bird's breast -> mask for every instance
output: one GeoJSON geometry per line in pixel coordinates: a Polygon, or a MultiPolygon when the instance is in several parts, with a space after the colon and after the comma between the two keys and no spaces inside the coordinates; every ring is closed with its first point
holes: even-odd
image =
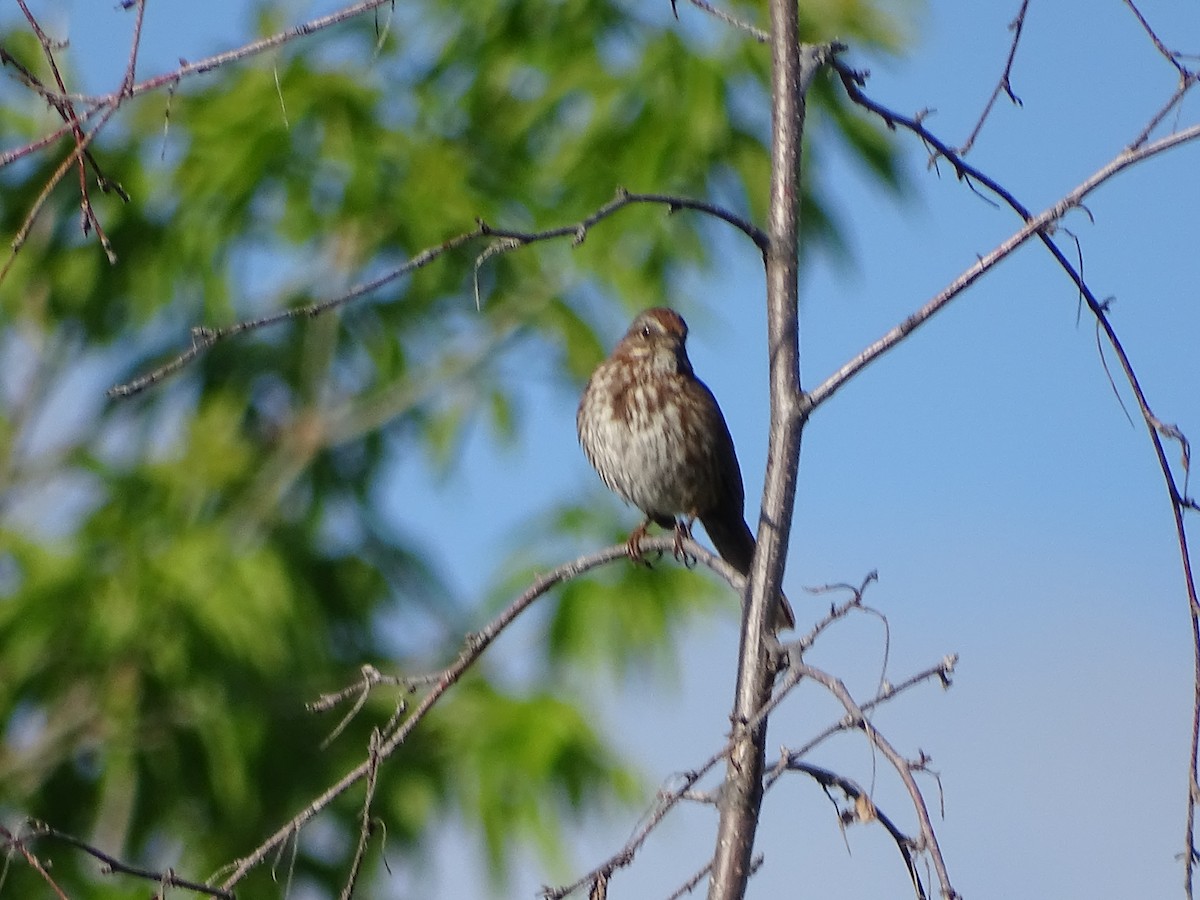
{"type": "Polygon", "coordinates": [[[597,370],[581,402],[578,419],[580,441],[589,459],[607,485],[627,502],[654,516],[697,515],[713,505],[712,487],[716,480],[709,473],[714,463],[705,439],[697,434],[695,415],[690,415],[688,386],[684,377],[655,372],[647,378],[627,377],[630,367],[613,367],[606,365],[597,370]]]}

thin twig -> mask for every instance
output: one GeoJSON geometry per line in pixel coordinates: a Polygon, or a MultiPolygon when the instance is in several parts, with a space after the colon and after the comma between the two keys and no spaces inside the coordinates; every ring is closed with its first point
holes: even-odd
{"type": "MultiPolygon", "coordinates": [[[[617,851],[598,865],[571,883],[554,888],[544,887],[539,894],[547,900],[561,900],[600,877],[610,877],[617,869],[629,866],[652,832],[675,806],[689,797],[695,784],[728,756],[735,743],[732,738],[698,767],[680,775],[677,786],[668,791],[660,791],[653,808],[633,836],[617,851]]],[[[936,679],[944,686],[948,685],[958,656],[950,654],[939,663],[920,672],[895,685],[888,686],[875,697],[861,705],[860,709],[866,712],[931,679],[936,679]]],[[[786,770],[788,760],[797,760],[827,738],[852,726],[844,719],[772,767],[763,784],[763,791],[768,792],[786,770]]],[[[747,726],[752,727],[765,719],[803,680],[804,672],[792,667],[777,686],[771,699],[747,726]]],[[[702,562],[710,565],[706,550],[700,557],[702,562]]],[[[728,572],[735,580],[742,577],[729,568],[728,572]]],[[[711,870],[711,861],[701,872],[706,873],[711,870]]]]}
{"type": "MultiPolygon", "coordinates": [[[[921,137],[954,167],[959,177],[981,183],[1026,220],[1024,226],[961,274],[932,299],[830,376],[807,395],[800,414],[808,415],[844,386],[852,378],[924,323],[988,271],[1036,234],[1054,254],[1055,248],[1048,234],[1050,227],[1072,209],[1080,207],[1085,198],[1124,169],[1200,137],[1200,123],[1135,149],[1124,151],[1047,209],[1035,216],[1007,190],[981,171],[967,163],[916,119],[899,114],[867,98],[862,92],[858,83],[862,76],[835,61],[835,66],[851,99],[880,116],[891,127],[904,127],[921,137]]],[[[1082,283],[1072,264],[1059,251],[1055,258],[1077,285],[1082,283]]]]}
{"type": "MultiPolygon", "coordinates": [[[[130,53],[123,79],[117,90],[99,97],[70,93],[55,60],[54,50],[59,45],[45,33],[23,0],[17,1],[41,46],[58,90],[49,89],[9,54],[0,48],[0,63],[16,67],[25,83],[45,99],[67,123],[51,136],[47,136],[0,155],[0,167],[47,146],[60,136],[69,132],[74,138],[77,148],[67,159],[67,166],[76,165],[79,171],[82,224],[85,235],[93,229],[110,263],[116,263],[116,254],[92,204],[87,181],[87,167],[91,165],[102,192],[114,191],[126,202],[129,198],[119,184],[108,179],[86,147],[116,110],[129,98],[163,88],[172,90],[181,80],[254,55],[344,21],[395,0],[367,0],[268,37],[190,64],[185,61],[175,71],[134,84],[145,0],[136,0],[137,13],[130,53]],[[101,122],[86,134],[84,127],[98,114],[101,122]]],[[[4,280],[50,190],[61,180],[64,171],[54,173],[13,241],[10,257],[0,271],[0,284],[4,280]]]]}
{"type": "Polygon", "coordinates": [[[34,871],[38,873],[60,900],[69,900],[68,896],[50,875],[46,868],[27,846],[25,841],[0,824],[0,834],[4,839],[4,870],[0,872],[0,886],[2,886],[11,855],[11,850],[15,850],[23,856],[26,862],[34,871]]]}
{"type": "MultiPolygon", "coordinates": [[[[255,867],[354,784],[365,778],[403,744],[416,726],[506,628],[523,612],[554,587],[596,567],[627,558],[627,546],[623,543],[575,559],[538,578],[480,631],[468,635],[456,661],[445,669],[409,716],[378,745],[377,760],[369,759],[361,763],[324,791],[248,855],[234,862],[221,885],[222,890],[230,891],[255,867]]],[[[731,568],[694,541],[686,540],[685,549],[722,575],[732,572],[731,568]]],[[[642,548],[648,552],[674,550],[676,538],[672,535],[643,539],[642,548]]]]}
{"type": "Polygon", "coordinates": [[[103,872],[125,874],[171,887],[175,887],[224,900],[233,900],[233,894],[226,890],[179,877],[172,870],[158,871],[130,865],[78,838],[61,831],[42,821],[31,821],[30,826],[35,835],[54,839],[72,846],[92,856],[104,864],[103,872]]]}
{"type": "Polygon", "coordinates": [[[1170,113],[1180,105],[1186,93],[1200,82],[1200,73],[1193,72],[1183,78],[1169,99],[1150,120],[1139,134],[1130,144],[1127,149],[1131,151],[1139,149],[1149,138],[1152,133],[1170,113]]]}
{"type": "Polygon", "coordinates": [[[807,634],[786,647],[794,646],[801,654],[814,644],[818,636],[829,626],[847,615],[851,610],[863,608],[863,596],[867,587],[878,579],[878,572],[873,570],[867,575],[859,586],[841,583],[805,588],[807,592],[815,594],[838,590],[845,590],[851,592],[852,596],[841,604],[832,604],[826,616],[819,620],[807,634]]]}
{"type": "Polygon", "coordinates": [[[1129,7],[1143,29],[1149,37],[1160,54],[1175,68],[1181,79],[1185,79],[1190,74],[1179,60],[1179,54],[1172,51],[1166,46],[1149,23],[1140,10],[1132,0],[1124,0],[1125,4],[1129,7]]]}
{"type": "Polygon", "coordinates": [[[21,247],[27,238],[38,215],[53,189],[86,150],[90,143],[116,111],[115,105],[109,109],[101,116],[100,120],[90,132],[86,132],[81,140],[77,143],[73,152],[65,158],[48,180],[30,210],[17,234],[13,239],[9,256],[0,272],[0,284],[4,281],[21,247]]]}
{"type": "Polygon", "coordinates": [[[361,816],[359,839],[346,883],[340,895],[340,900],[350,900],[359,876],[367,844],[374,829],[371,811],[376,788],[379,766],[382,760],[379,752],[382,741],[381,731],[373,728],[370,739],[368,754],[369,769],[366,776],[366,787],[361,816]]]}
{"type": "MultiPolygon", "coordinates": [[[[886,683],[874,697],[860,705],[863,712],[869,712],[881,704],[925,681],[937,679],[944,689],[951,687],[953,674],[958,661],[958,655],[952,653],[943,658],[939,663],[923,670],[896,684],[886,683]]],[[[829,726],[792,752],[790,758],[802,758],[833,735],[849,730],[854,724],[844,719],[829,726]]],[[[768,790],[783,773],[784,768],[777,765],[766,777],[766,786],[768,790]]]]}
{"type": "Polygon", "coordinates": [[[918,900],[926,900],[927,896],[919,875],[913,854],[914,842],[901,831],[891,818],[878,808],[871,796],[852,780],[827,769],[796,760],[788,760],[787,770],[801,772],[810,776],[821,785],[829,797],[829,788],[836,787],[854,803],[853,810],[840,811],[840,819],[844,825],[856,820],[866,822],[877,820],[889,833],[898,848],[912,881],[918,900]]]}
{"type": "Polygon", "coordinates": [[[122,81],[121,90],[122,95],[128,97],[132,95],[132,89],[135,83],[137,57],[139,52],[146,0],[134,0],[135,10],[135,20],[129,56],[124,77],[122,81]]]}
{"type": "Polygon", "coordinates": [[[712,867],[711,859],[707,864],[702,867],[667,897],[666,900],[677,900],[692,892],[711,871],[712,867]]]}
{"type": "Polygon", "coordinates": [[[1021,106],[1022,102],[1013,89],[1011,82],[1011,74],[1019,42],[1021,37],[1030,0],[1022,0],[1021,5],[1009,28],[1013,33],[1012,39],[1003,71],[976,124],[966,140],[958,149],[958,154],[966,155],[973,146],[1001,93],[1005,93],[1014,105],[1021,106]]]}
{"type": "Polygon", "coordinates": [[[912,765],[883,736],[868,719],[863,708],[856,703],[842,681],[817,668],[798,661],[793,664],[801,673],[803,677],[821,684],[841,702],[851,719],[854,727],[862,729],[874,747],[889,761],[908,790],[918,821],[923,841],[922,849],[930,855],[942,889],[943,897],[947,900],[955,900],[961,896],[951,885],[945,864],[922,793],[914,778],[912,765]]]}
{"type": "MultiPolygon", "coordinates": [[[[759,43],[767,43],[769,39],[769,32],[742,20],[727,12],[718,8],[706,0],[688,0],[691,4],[721,21],[750,35],[759,43]]],[[[674,9],[676,0],[671,0],[674,9]]]]}
{"type": "Polygon", "coordinates": [[[127,382],[110,387],[106,394],[113,398],[126,398],[141,392],[182,369],[220,341],[244,333],[303,318],[313,318],[346,305],[434,261],[443,255],[484,237],[499,239],[493,251],[485,251],[484,257],[543,241],[569,237],[577,244],[582,243],[591,228],[626,207],[637,204],[663,205],[671,212],[683,209],[698,211],[736,227],[753,240],[761,250],[766,244],[765,234],[749,221],[716,204],[684,197],[660,194],[636,194],[619,189],[614,198],[580,221],[571,224],[534,232],[527,232],[491,226],[480,218],[475,228],[422,251],[404,263],[333,298],[217,328],[199,326],[193,327],[191,346],[165,363],[127,382]]]}
{"type": "MultiPolygon", "coordinates": [[[[51,104],[67,124],[76,142],[76,152],[70,157],[78,169],[83,233],[87,235],[93,228],[110,262],[115,264],[116,256],[92,205],[87,178],[88,156],[84,153],[91,138],[86,138],[73,102],[69,96],[55,57],[54,49],[59,45],[46,34],[28,8],[24,0],[16,0],[43,48],[43,53],[58,88],[57,96],[43,88],[40,92],[50,99],[51,104]]],[[[101,185],[105,184],[106,180],[93,159],[91,163],[95,166],[101,185]]],[[[31,218],[26,225],[32,224],[31,218]]],[[[13,252],[18,251],[15,245],[13,252]]]]}

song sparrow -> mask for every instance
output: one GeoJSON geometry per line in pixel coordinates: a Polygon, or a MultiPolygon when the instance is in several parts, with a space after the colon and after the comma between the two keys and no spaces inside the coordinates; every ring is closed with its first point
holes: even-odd
{"type": "MultiPolygon", "coordinates": [[[[743,517],[744,488],[732,438],[714,394],[695,376],[686,352],[687,324],[674,310],[653,308],[640,313],[608,358],[596,369],[585,388],[577,413],[577,430],[584,452],[607,486],[627,502],[639,508],[647,517],[631,534],[627,545],[631,558],[641,559],[639,544],[651,522],[676,530],[678,554],[694,520],[699,518],[720,555],[742,574],[748,573],[757,542],[743,517]]],[[[794,627],[794,617],[786,597],[780,596],[775,628],[794,627]]]]}

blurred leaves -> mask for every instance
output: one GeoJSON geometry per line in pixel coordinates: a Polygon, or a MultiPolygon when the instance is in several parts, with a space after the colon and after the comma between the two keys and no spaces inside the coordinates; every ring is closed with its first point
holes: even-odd
{"type": "Polygon", "coordinates": [[[489,864],[498,877],[505,873],[508,853],[514,842],[533,844],[553,864],[563,863],[561,832],[563,819],[578,821],[586,814],[597,815],[606,804],[597,805],[597,798],[607,795],[617,802],[629,803],[639,798],[637,779],[616,757],[604,737],[596,731],[591,717],[574,705],[544,691],[516,698],[475,677],[457,685],[452,698],[440,708],[431,726],[441,731],[459,779],[456,785],[467,821],[479,824],[489,864]]]}
{"type": "MultiPolygon", "coordinates": [[[[768,185],[765,48],[711,21],[682,28],[668,11],[607,0],[486,0],[470,5],[435,0],[395,7],[383,42],[371,16],[180,84],[169,102],[159,93],[129,100],[91,147],[98,164],[131,195],[129,204],[93,189],[91,198],[120,260],[114,267],[79,227],[79,183],[73,172],[54,189],[0,288],[0,767],[0,817],[37,816],[135,862],[203,876],[242,855],[365,756],[370,728],[391,716],[396,697],[377,696],[328,750],[319,749],[333,725],[303,711],[304,700],[352,681],[363,662],[387,663],[397,629],[420,659],[394,659],[397,669],[444,664],[479,615],[477,598],[458,598],[412,537],[424,510],[389,518],[377,491],[399,459],[417,458],[446,480],[457,476],[465,434],[481,420],[494,440],[515,441],[525,428],[520,395],[531,382],[579,383],[605,352],[597,324],[662,301],[684,270],[709,264],[711,225],[699,216],[633,206],[591,231],[585,244],[546,243],[490,257],[478,272],[483,312],[474,311],[475,246],[454,252],[332,315],[244,335],[217,347],[173,379],[126,403],[97,403],[101,389],[179,350],[192,324],[220,324],[334,296],[483,220],[509,228],[543,229],[579,220],[624,188],[711,198],[762,221],[768,185]]],[[[638,797],[635,778],[588,712],[578,673],[670,668],[672,635],[695,611],[736,601],[722,583],[664,560],[652,570],[620,564],[565,586],[546,615],[528,682],[511,684],[482,669],[455,689],[382,770],[376,814],[387,823],[390,852],[414,851],[451,815],[477,830],[490,870],[501,879],[517,848],[532,845],[552,864],[563,860],[563,824],[638,797]]],[[[518,588],[532,570],[625,537],[630,523],[577,508],[552,511],[526,534],[490,597],[518,588]]],[[[337,893],[356,838],[360,797],[347,795],[300,840],[295,874],[319,894],[337,893]]],[[[904,35],[868,0],[827,0],[802,6],[807,35],[893,52],[904,35]]],[[[14,237],[72,143],[64,138],[0,171],[0,232],[14,237]]],[[[841,141],[886,186],[899,184],[889,136],[850,113],[836,92],[820,87],[812,99],[841,141]]],[[[8,151],[59,126],[42,101],[11,81],[0,94],[0,135],[8,151]]],[[[128,883],[96,879],[86,859],[37,847],[54,858],[54,879],[82,896],[128,896],[128,883]]],[[[838,243],[819,177],[807,177],[804,201],[809,242],[838,243]]],[[[42,52],[24,25],[0,35],[0,45],[38,73],[42,52]]],[[[42,896],[46,884],[14,864],[3,887],[10,896],[42,896]]],[[[281,893],[264,869],[245,884],[252,897],[281,893]]],[[[263,30],[292,19],[267,4],[255,16],[263,30]]],[[[733,6],[752,19],[759,3],[733,6]]]]}
{"type": "MultiPolygon", "coordinates": [[[[661,673],[672,671],[679,633],[690,617],[715,610],[735,615],[739,600],[733,589],[703,567],[687,568],[668,555],[648,554],[644,565],[620,560],[565,583],[554,592],[558,602],[544,619],[545,680],[559,680],[573,668],[607,671],[620,678],[643,676],[652,664],[661,673]]],[[[499,608],[546,569],[546,559],[569,559],[596,549],[625,542],[638,517],[629,510],[614,503],[609,495],[599,493],[582,502],[567,504],[549,510],[518,530],[528,543],[516,549],[492,596],[491,605],[499,608]]]]}

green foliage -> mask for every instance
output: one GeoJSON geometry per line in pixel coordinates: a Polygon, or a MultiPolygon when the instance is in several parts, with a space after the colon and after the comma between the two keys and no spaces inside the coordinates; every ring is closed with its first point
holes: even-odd
{"type": "MultiPolygon", "coordinates": [[[[650,663],[663,672],[671,671],[679,629],[695,614],[719,611],[734,615],[738,600],[734,591],[702,567],[688,568],[667,555],[648,554],[643,564],[622,563],[597,569],[560,586],[555,592],[557,603],[544,619],[545,680],[560,680],[573,669],[604,670],[623,678],[644,676],[650,663]]],[[[527,546],[516,548],[505,576],[498,583],[491,599],[493,607],[506,603],[544,570],[547,558],[570,559],[594,549],[624,542],[636,518],[628,508],[618,508],[609,497],[597,493],[583,502],[554,508],[519,530],[527,546]]]]}
{"type": "Polygon", "coordinates": [[[497,876],[503,876],[514,834],[534,844],[551,863],[562,863],[560,832],[564,817],[576,819],[603,811],[596,807],[597,799],[608,795],[615,801],[630,802],[638,797],[636,777],[624,767],[581,709],[545,691],[516,698],[475,677],[456,686],[453,696],[438,712],[430,727],[441,737],[443,749],[451,755],[457,776],[455,788],[468,821],[478,823],[489,863],[497,876]]]}
{"type": "MultiPolygon", "coordinates": [[[[352,681],[364,661],[402,670],[451,660],[477,600],[456,597],[400,527],[386,521],[375,489],[398,456],[419,454],[452,479],[466,429],[482,418],[502,440],[521,434],[517,346],[544,360],[537,377],[578,383],[602,355],[598,317],[661,302],[682,270],[707,264],[709,225],[697,216],[635,206],[593,229],[583,245],[541,244],[489,258],[478,272],[483,312],[474,311],[475,261],[484,244],[453,252],[334,315],[239,336],[134,401],[95,403],[102,388],[172,352],[190,324],[218,324],[332,296],[483,220],[532,231],[577,221],[625,188],[717,198],[762,221],[768,185],[765,120],[736,110],[765,100],[766,52],[740,34],[714,26],[701,40],[668,15],[603,0],[490,0],[468,5],[441,0],[400,8],[376,58],[377,31],[368,17],[179,85],[164,136],[164,94],[130,99],[92,148],[98,164],[131,195],[91,194],[119,260],[114,266],[79,228],[78,179],[68,175],[53,191],[0,288],[0,353],[6,360],[0,435],[0,819],[34,815],[133,861],[202,877],[245,853],[365,756],[370,728],[390,716],[395,698],[378,694],[328,750],[320,746],[334,724],[304,712],[304,701],[352,681]],[[408,617],[438,638],[390,666],[379,623],[408,617]]],[[[734,603],[722,584],[664,561],[653,572],[622,565],[564,587],[546,624],[535,684],[502,688],[479,671],[457,686],[381,772],[375,814],[387,824],[390,852],[416,851],[436,823],[454,814],[476,830],[496,876],[523,844],[561,861],[561,823],[635,797],[635,778],[585,712],[568,672],[670,662],[670,632],[702,605],[734,603]]],[[[324,817],[337,840],[300,842],[295,874],[332,895],[342,882],[356,838],[361,794],[351,793],[324,817]]],[[[69,146],[65,139],[0,171],[0,232],[14,237],[69,146]]],[[[898,32],[865,0],[803,5],[809,32],[894,50],[898,32]]],[[[813,96],[847,146],[887,185],[899,184],[887,137],[847,112],[833,90],[813,96]]],[[[128,884],[97,879],[81,853],[36,843],[60,884],[82,896],[129,895],[128,884]]],[[[4,150],[58,127],[43,103],[8,88],[0,105],[4,150]]],[[[559,515],[554,527],[583,551],[619,534],[613,523],[559,515]]],[[[563,541],[542,530],[508,573],[562,559],[563,541]]],[[[3,887],[10,896],[44,896],[45,882],[15,862],[3,887]]],[[[41,51],[23,27],[0,44],[36,72],[41,51]]],[[[808,183],[806,221],[832,223],[816,184],[808,183]]],[[[266,868],[247,881],[247,896],[277,895],[266,868]]],[[[264,6],[259,27],[283,18],[264,6]]]]}
{"type": "Polygon", "coordinates": [[[562,588],[560,606],[547,631],[547,648],[550,663],[559,666],[585,664],[614,666],[622,671],[656,658],[665,663],[673,660],[673,629],[699,608],[715,608],[721,599],[728,603],[728,611],[736,609],[737,596],[728,588],[723,590],[698,573],[669,569],[670,562],[664,558],[652,568],[633,565],[615,567],[593,578],[574,580],[562,588]]]}

